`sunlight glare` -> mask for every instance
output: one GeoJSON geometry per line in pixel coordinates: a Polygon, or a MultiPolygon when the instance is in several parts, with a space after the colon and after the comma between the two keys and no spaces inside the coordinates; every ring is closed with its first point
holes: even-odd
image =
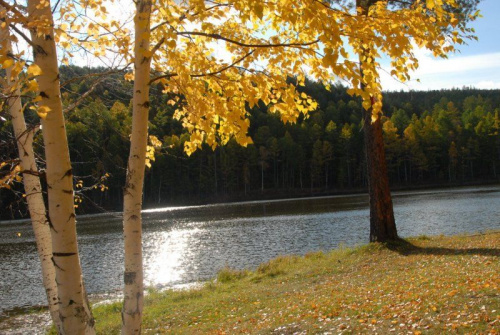
{"type": "Polygon", "coordinates": [[[151,239],[145,239],[146,243],[150,244],[149,248],[155,251],[149,255],[146,255],[145,264],[145,282],[147,286],[169,286],[174,284],[180,282],[185,271],[185,266],[184,261],[189,258],[190,251],[189,246],[193,238],[199,231],[199,229],[185,229],[183,230],[178,230],[158,232],[154,232],[151,239]]]}

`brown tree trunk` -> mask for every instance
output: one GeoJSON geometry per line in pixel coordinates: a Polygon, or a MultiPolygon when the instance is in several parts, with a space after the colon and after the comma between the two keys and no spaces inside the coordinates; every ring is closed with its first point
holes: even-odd
{"type": "MultiPolygon", "coordinates": [[[[389,240],[394,240],[398,238],[393,209],[392,199],[389,184],[382,129],[381,115],[379,113],[374,121],[373,114],[373,109],[371,106],[364,114],[363,126],[367,169],[367,177],[369,192],[370,214],[370,242],[381,242],[389,240]]],[[[368,16],[368,11],[370,6],[378,2],[380,0],[356,0],[357,7],[362,9],[358,14],[368,16]]],[[[363,61],[370,54],[369,49],[364,48],[360,55],[360,70],[364,80],[363,65],[363,61]]],[[[364,84],[362,83],[360,88],[364,89],[364,84]]]]}
{"type": "Polygon", "coordinates": [[[364,130],[367,171],[370,205],[370,242],[380,242],[388,240],[393,240],[398,238],[393,209],[392,199],[390,191],[385,155],[381,120],[379,116],[375,122],[372,122],[372,108],[364,112],[364,130]]]}

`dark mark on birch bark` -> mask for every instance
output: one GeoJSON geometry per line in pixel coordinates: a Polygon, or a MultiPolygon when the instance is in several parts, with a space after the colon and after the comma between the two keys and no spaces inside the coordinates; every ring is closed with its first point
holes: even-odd
{"type": "Polygon", "coordinates": [[[60,178],[62,179],[66,177],[72,177],[72,169],[70,169],[60,178]]]}
{"type": "Polygon", "coordinates": [[[133,284],[135,282],[136,276],[136,272],[125,272],[124,275],[124,282],[126,285],[133,284]]]}
{"type": "Polygon", "coordinates": [[[67,253],[53,252],[53,256],[60,257],[68,257],[76,255],[76,253],[67,253]]]}

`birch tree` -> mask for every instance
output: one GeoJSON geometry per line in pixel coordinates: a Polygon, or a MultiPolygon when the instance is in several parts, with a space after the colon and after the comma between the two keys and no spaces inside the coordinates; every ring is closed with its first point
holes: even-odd
{"type": "Polygon", "coordinates": [[[130,152],[128,161],[126,182],[124,189],[124,211],[123,215],[125,264],[124,281],[124,301],[122,313],[122,334],[139,334],[141,330],[141,321],[143,305],[143,270],[141,212],[142,206],[142,197],[148,133],[149,95],[149,84],[151,55],[147,55],[150,44],[150,21],[152,2],[148,0],[137,0],[136,5],[136,12],[134,20],[135,31],[134,62],[134,74],[132,132],[130,152]]]}
{"type": "MultiPolygon", "coordinates": [[[[305,113],[317,107],[308,95],[298,93],[295,86],[287,82],[288,75],[299,69],[295,53],[291,53],[288,65],[282,66],[282,60],[271,60],[267,67],[274,70],[267,72],[252,69],[251,64],[270,57],[272,48],[298,48],[318,42],[299,39],[284,42],[277,39],[270,40],[257,37],[254,30],[236,26],[234,21],[216,25],[209,20],[220,22],[230,18],[237,20],[243,19],[229,12],[228,5],[221,4],[209,5],[202,1],[181,2],[167,1],[152,2],[140,0],[136,2],[134,50],[130,57],[134,62],[133,120],[131,142],[124,196],[124,241],[125,245],[124,302],[122,313],[122,334],[140,334],[143,303],[142,232],[141,227],[142,189],[145,167],[153,157],[148,145],[149,86],[154,83],[162,85],[164,93],[172,96],[168,103],[177,108],[175,117],[181,120],[192,136],[184,148],[189,155],[205,142],[214,148],[218,145],[225,144],[232,138],[245,147],[251,140],[247,134],[249,123],[246,104],[252,106],[261,101],[270,106],[270,110],[280,114],[284,121],[294,122],[300,113],[305,113]],[[211,45],[215,41],[222,41],[231,55],[231,59],[223,60],[217,58],[211,45]],[[186,26],[203,28],[187,31],[186,26]]],[[[261,5],[242,15],[258,17],[263,13],[261,5]]]]}
{"type": "Polygon", "coordinates": [[[56,279],[58,286],[58,294],[62,327],[62,334],[93,334],[94,320],[88,308],[83,282],[76,235],[76,219],[74,205],[73,178],[66,135],[60,89],[58,62],[56,51],[52,12],[49,1],[42,3],[38,1],[28,0],[28,7],[29,26],[33,47],[33,57],[35,66],[40,70],[36,78],[39,90],[38,114],[41,115],[42,130],[46,162],[46,178],[49,202],[49,214],[53,249],[52,258],[56,271],[56,279]]]}
{"type": "MultiPolygon", "coordinates": [[[[23,67],[22,63],[16,63],[11,45],[11,37],[7,23],[4,20],[0,32],[2,43],[0,52],[6,72],[6,76],[2,85],[7,101],[7,106],[11,117],[14,134],[16,139],[24,187],[24,195],[27,201],[42,271],[42,279],[47,298],[51,318],[57,329],[61,329],[61,322],[59,316],[59,308],[55,275],[55,268],[52,262],[52,247],[49,221],[46,215],[46,210],[39,178],[39,172],[36,164],[33,147],[33,138],[37,129],[28,129],[24,117],[24,110],[21,100],[21,82],[19,70],[23,67]]],[[[29,86],[25,88],[25,92],[30,90],[29,86]]]]}

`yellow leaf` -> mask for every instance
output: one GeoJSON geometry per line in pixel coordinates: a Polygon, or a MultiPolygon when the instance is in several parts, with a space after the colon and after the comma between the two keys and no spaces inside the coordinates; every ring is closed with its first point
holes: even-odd
{"type": "Polygon", "coordinates": [[[132,81],[134,78],[134,74],[132,73],[127,73],[124,75],[124,79],[128,81],[132,81]]]}
{"type": "Polygon", "coordinates": [[[39,88],[37,81],[36,83],[36,80],[30,80],[28,83],[27,87],[26,87],[28,91],[30,91],[34,92],[38,91],[38,87],[39,88]]]}
{"type": "Polygon", "coordinates": [[[40,76],[38,75],[42,74],[42,70],[40,68],[37,64],[33,64],[29,66],[27,71],[28,73],[28,75],[35,76],[40,76]]]}
{"type": "Polygon", "coordinates": [[[45,119],[47,115],[51,110],[48,106],[40,106],[37,111],[37,113],[41,119],[45,119]]]}
{"type": "Polygon", "coordinates": [[[177,44],[176,40],[168,40],[170,41],[166,41],[168,42],[166,43],[169,48],[171,49],[175,49],[177,45],[177,44]]]}
{"type": "Polygon", "coordinates": [[[12,66],[13,66],[14,62],[12,59],[8,59],[4,61],[2,65],[3,68],[6,69],[12,66]]]}
{"type": "Polygon", "coordinates": [[[255,13],[259,19],[262,19],[263,18],[263,14],[264,8],[262,4],[257,3],[255,6],[254,11],[255,9],[255,13]]]}

